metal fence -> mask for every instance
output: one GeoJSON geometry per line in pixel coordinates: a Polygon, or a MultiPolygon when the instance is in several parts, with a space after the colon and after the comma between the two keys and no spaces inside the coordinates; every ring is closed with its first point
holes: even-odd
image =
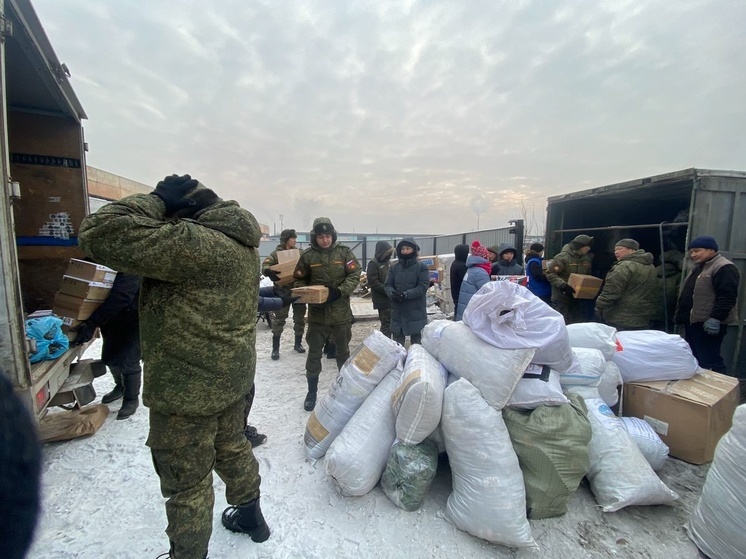
{"type": "MultiPolygon", "coordinates": [[[[516,220],[512,226],[507,227],[441,236],[414,237],[420,248],[419,254],[423,256],[452,254],[455,247],[460,244],[470,245],[475,239],[485,246],[498,245],[502,243],[512,243],[518,250],[518,258],[521,262],[524,232],[523,220],[516,220]]],[[[371,236],[373,240],[362,234],[357,240],[344,240],[343,244],[351,248],[361,264],[363,270],[367,269],[367,262],[374,257],[376,243],[382,240],[387,240],[394,248],[403,236],[382,239],[380,235],[371,236]]],[[[260,243],[259,253],[262,260],[268,256],[278,245],[278,240],[265,240],[260,243]]],[[[302,250],[311,246],[309,242],[298,242],[296,247],[302,250]]]]}

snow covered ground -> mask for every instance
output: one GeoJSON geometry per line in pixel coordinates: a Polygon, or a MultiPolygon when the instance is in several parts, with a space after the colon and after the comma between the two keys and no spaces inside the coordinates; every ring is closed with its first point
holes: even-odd
{"type": "MultiPolygon", "coordinates": [[[[513,552],[455,529],[444,517],[445,505],[452,486],[447,461],[443,460],[424,506],[417,512],[406,512],[396,507],[378,487],[364,497],[342,497],[324,471],[323,459],[312,466],[305,458],[303,436],[308,415],[301,407],[306,390],[304,371],[305,356],[293,352],[289,324],[283,336],[280,361],[270,360],[271,333],[265,322],[259,322],[257,337],[257,394],[250,420],[269,440],[255,451],[262,477],[262,508],[273,535],[265,544],[254,544],[248,536],[227,532],[220,523],[220,514],[226,505],[223,483],[215,477],[214,529],[209,552],[210,559],[247,558],[325,558],[335,557],[406,558],[542,557],[559,558],[646,557],[663,559],[699,557],[698,551],[687,537],[683,527],[698,499],[708,466],[693,466],[670,458],[660,475],[664,482],[682,497],[674,506],[631,507],[615,513],[601,513],[586,483],[582,485],[572,500],[564,517],[530,522],[540,552],[513,552]]],[[[164,503],[145,442],[148,426],[148,410],[141,406],[130,420],[116,421],[117,401],[105,425],[92,437],[45,445],[43,511],[29,559],[153,558],[168,549],[164,503]]],[[[375,321],[358,321],[353,327],[353,345],[357,345],[379,324],[375,321]]],[[[333,361],[325,359],[320,387],[325,391],[337,372],[333,361]]],[[[114,386],[110,374],[95,380],[98,398],[114,386]]],[[[100,350],[100,340],[90,348],[86,357],[96,357],[100,350]]]]}

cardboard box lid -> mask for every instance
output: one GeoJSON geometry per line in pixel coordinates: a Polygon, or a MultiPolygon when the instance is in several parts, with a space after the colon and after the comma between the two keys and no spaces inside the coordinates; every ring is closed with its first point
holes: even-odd
{"type": "Polygon", "coordinates": [[[76,284],[81,283],[87,284],[90,288],[91,287],[106,289],[111,289],[114,283],[105,282],[91,281],[67,275],[63,275],[63,283],[67,282],[76,284]]]}
{"type": "Polygon", "coordinates": [[[92,262],[87,261],[73,258],[70,258],[69,263],[70,265],[82,267],[95,267],[96,270],[100,270],[110,272],[117,272],[110,268],[103,265],[92,262]]]}
{"type": "Polygon", "coordinates": [[[708,406],[712,406],[732,391],[734,387],[739,385],[738,379],[707,370],[701,369],[702,373],[696,375],[690,379],[674,381],[653,381],[628,383],[645,387],[665,394],[669,394],[694,403],[708,406]]]}
{"type": "Polygon", "coordinates": [[[286,262],[291,262],[299,260],[301,253],[299,249],[295,248],[294,249],[278,250],[276,253],[278,264],[282,264],[286,262]]]}

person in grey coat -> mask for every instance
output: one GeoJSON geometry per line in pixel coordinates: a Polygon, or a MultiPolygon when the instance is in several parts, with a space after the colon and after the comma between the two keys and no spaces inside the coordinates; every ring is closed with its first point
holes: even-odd
{"type": "Polygon", "coordinates": [[[417,255],[419,248],[413,237],[405,237],[397,244],[396,251],[398,261],[392,265],[386,280],[385,289],[392,301],[391,316],[391,332],[395,341],[404,346],[406,336],[410,336],[410,344],[421,343],[421,332],[427,322],[426,303],[426,293],[429,286],[429,271],[427,265],[419,261],[417,255]]]}

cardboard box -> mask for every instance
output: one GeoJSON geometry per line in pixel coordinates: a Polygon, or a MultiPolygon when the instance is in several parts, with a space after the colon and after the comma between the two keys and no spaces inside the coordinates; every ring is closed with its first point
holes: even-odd
{"type": "Polygon", "coordinates": [[[495,275],[489,277],[493,281],[507,281],[511,282],[516,283],[522,286],[527,287],[528,283],[528,276],[522,275],[495,275]]]}
{"type": "Polygon", "coordinates": [[[113,284],[109,283],[95,282],[81,279],[71,276],[65,275],[59,288],[59,292],[65,294],[84,299],[103,301],[108,297],[113,284]]]}
{"type": "Polygon", "coordinates": [[[695,464],[703,464],[712,460],[717,442],[732,426],[732,418],[739,401],[739,384],[738,379],[707,370],[705,374],[695,376],[689,380],[628,383],[624,385],[623,410],[624,415],[643,419],[651,425],[669,447],[671,456],[695,464]]]}
{"type": "Polygon", "coordinates": [[[91,315],[102,302],[80,298],[58,292],[55,296],[53,309],[53,313],[58,316],[83,321],[90,317],[91,315]]]}
{"type": "Polygon", "coordinates": [[[542,260],[541,263],[541,267],[542,271],[546,271],[547,270],[548,262],[547,260],[542,260]]]}
{"type": "Polygon", "coordinates": [[[324,286],[316,285],[308,286],[295,288],[291,290],[292,296],[299,296],[302,298],[296,302],[301,303],[318,304],[326,302],[328,295],[328,288],[324,286]]]}
{"type": "Polygon", "coordinates": [[[429,274],[430,280],[431,282],[440,283],[441,283],[442,279],[442,271],[440,270],[429,270],[429,274]]]}
{"type": "Polygon", "coordinates": [[[421,262],[427,264],[429,270],[439,270],[439,260],[437,256],[419,256],[418,259],[421,262]]]}
{"type": "Polygon", "coordinates": [[[63,322],[61,328],[62,332],[67,333],[73,332],[74,329],[84,321],[67,317],[61,317],[63,322]]]}
{"type": "Polygon", "coordinates": [[[579,299],[594,299],[600,290],[603,280],[590,275],[579,274],[571,273],[567,282],[575,291],[574,298],[579,299]]]}
{"type": "Polygon", "coordinates": [[[299,249],[289,249],[287,250],[277,251],[278,264],[270,266],[270,269],[279,273],[281,278],[276,283],[280,286],[285,286],[293,283],[294,279],[293,274],[301,253],[299,249]]]}
{"type": "Polygon", "coordinates": [[[87,261],[71,258],[68,265],[65,275],[80,279],[87,280],[91,282],[113,283],[117,272],[105,266],[87,261]]]}

